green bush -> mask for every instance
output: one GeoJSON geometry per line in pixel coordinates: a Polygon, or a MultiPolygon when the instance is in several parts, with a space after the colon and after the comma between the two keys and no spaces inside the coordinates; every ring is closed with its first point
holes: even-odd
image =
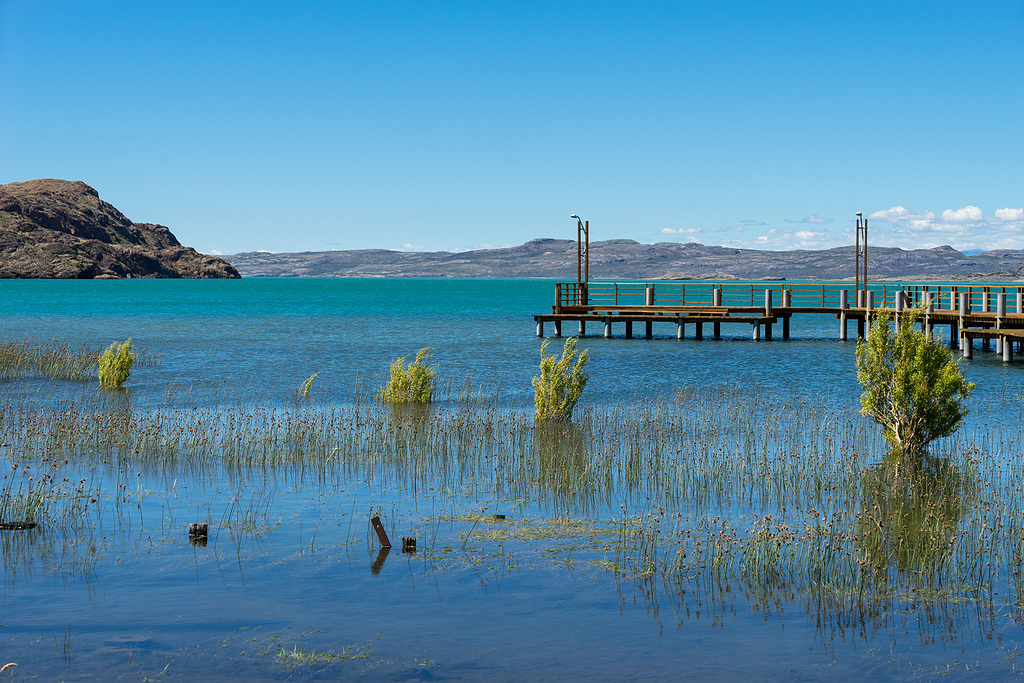
{"type": "Polygon", "coordinates": [[[104,389],[112,389],[121,388],[129,376],[135,361],[135,357],[131,345],[131,338],[121,344],[115,342],[98,357],[100,387],[104,389]]]}
{"type": "Polygon", "coordinates": [[[407,355],[397,359],[391,364],[389,381],[378,392],[377,397],[384,402],[401,403],[429,403],[432,399],[436,375],[435,368],[426,366],[425,362],[430,358],[431,347],[427,347],[418,352],[413,362],[406,366],[407,355]]]}
{"type": "Polygon", "coordinates": [[[919,313],[911,312],[902,315],[895,329],[889,322],[889,310],[881,309],[872,321],[867,339],[857,343],[857,378],[865,389],[861,398],[862,412],[882,425],[884,437],[901,462],[910,465],[920,465],[928,444],[934,439],[949,435],[957,430],[967,412],[964,402],[975,386],[965,379],[958,362],[947,347],[934,341],[914,326],[919,313]]]}
{"type": "Polygon", "coordinates": [[[566,340],[560,359],[545,354],[549,342],[545,341],[541,348],[540,377],[535,377],[532,382],[535,392],[535,420],[562,420],[569,419],[584,389],[589,378],[585,368],[589,358],[586,350],[577,356],[576,339],[571,337],[566,340]]]}

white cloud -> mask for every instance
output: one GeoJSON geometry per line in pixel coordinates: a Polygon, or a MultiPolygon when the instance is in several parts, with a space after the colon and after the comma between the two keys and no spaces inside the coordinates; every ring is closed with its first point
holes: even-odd
{"type": "Polygon", "coordinates": [[[419,245],[406,242],[408,243],[403,243],[401,250],[404,251],[420,251],[425,250],[426,247],[423,245],[419,245]]]}
{"type": "Polygon", "coordinates": [[[802,240],[808,240],[812,239],[819,234],[813,231],[806,230],[802,230],[794,233],[796,237],[802,240]]]}
{"type": "Polygon", "coordinates": [[[955,223],[972,222],[980,221],[983,217],[983,213],[979,207],[970,205],[957,210],[944,210],[942,213],[942,221],[955,223]]]}
{"type": "Polygon", "coordinates": [[[868,215],[869,219],[886,222],[896,222],[912,220],[924,220],[928,221],[936,219],[936,215],[932,212],[928,210],[920,213],[915,213],[908,210],[902,206],[896,205],[887,210],[876,211],[868,215]]]}
{"type": "Polygon", "coordinates": [[[1019,221],[1024,220],[1024,208],[1005,208],[1001,209],[997,209],[994,213],[996,218],[1002,221],[1019,221]]]}
{"type": "Polygon", "coordinates": [[[808,224],[823,225],[829,222],[828,220],[815,214],[812,214],[800,220],[785,219],[787,223],[795,223],[808,224]]]}
{"type": "Polygon", "coordinates": [[[216,256],[222,256],[223,252],[219,250],[214,249],[204,253],[209,255],[216,256]]]}
{"type": "Polygon", "coordinates": [[[702,228],[662,228],[659,232],[659,234],[693,234],[701,232],[702,228]]]}

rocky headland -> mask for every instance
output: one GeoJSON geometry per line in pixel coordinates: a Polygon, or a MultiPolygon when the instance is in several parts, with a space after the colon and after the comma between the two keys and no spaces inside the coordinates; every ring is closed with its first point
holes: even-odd
{"type": "Polygon", "coordinates": [[[83,182],[52,179],[40,179],[0,185],[0,278],[94,279],[133,278],[239,278],[239,273],[232,265],[220,258],[204,255],[189,247],[182,246],[166,226],[148,223],[134,223],[109,203],[101,200],[96,190],[83,182]]]}

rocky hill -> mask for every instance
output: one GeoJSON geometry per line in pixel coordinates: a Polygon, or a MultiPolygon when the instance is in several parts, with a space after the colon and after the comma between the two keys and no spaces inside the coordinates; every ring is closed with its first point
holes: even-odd
{"type": "Polygon", "coordinates": [[[112,205],[99,199],[97,191],[84,183],[52,179],[42,179],[0,185],[0,278],[51,278],[74,279],[146,277],[171,278],[239,278],[239,272],[225,260],[201,254],[189,247],[182,246],[166,226],[147,223],[133,223],[112,205]]]}
{"type": "MultiPolygon", "coordinates": [[[[523,277],[577,279],[577,242],[570,240],[536,239],[516,247],[461,252],[406,252],[383,250],[362,250],[292,253],[253,252],[224,256],[244,276],[390,277],[523,277]]],[[[763,251],[678,243],[642,244],[632,240],[610,240],[591,242],[590,271],[591,279],[804,279],[837,280],[854,278],[854,246],[814,251],[763,251]]],[[[869,247],[868,271],[870,279],[954,279],[1007,280],[1024,279],[1024,250],[999,250],[968,256],[948,246],[907,251],[896,248],[869,247]]]]}

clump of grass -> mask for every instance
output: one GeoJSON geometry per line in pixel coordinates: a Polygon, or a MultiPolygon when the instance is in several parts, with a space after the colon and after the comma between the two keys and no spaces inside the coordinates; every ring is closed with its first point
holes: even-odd
{"type": "Polygon", "coordinates": [[[380,390],[377,395],[381,401],[395,403],[428,403],[432,402],[436,373],[435,367],[426,366],[425,362],[431,357],[431,347],[425,347],[418,352],[413,362],[406,365],[407,356],[396,359],[390,366],[390,379],[380,390]]]}
{"type": "Polygon", "coordinates": [[[541,420],[564,420],[569,419],[590,377],[585,369],[589,358],[586,349],[577,356],[575,337],[566,340],[560,359],[546,355],[547,341],[541,347],[540,377],[535,377],[532,383],[535,390],[535,418],[541,420]]]}
{"type": "Polygon", "coordinates": [[[308,397],[310,393],[312,385],[319,373],[315,373],[304,381],[299,390],[300,394],[304,397],[308,397]]]}
{"type": "Polygon", "coordinates": [[[104,389],[114,389],[121,388],[129,376],[135,361],[134,353],[131,347],[131,337],[122,344],[115,342],[98,357],[100,387],[104,389]]]}
{"type": "Polygon", "coordinates": [[[282,647],[277,653],[277,659],[279,663],[290,669],[302,667],[314,667],[321,664],[326,664],[338,661],[368,659],[373,650],[372,646],[359,647],[351,646],[340,652],[333,650],[318,652],[312,649],[300,648],[297,644],[290,650],[282,647]]]}

